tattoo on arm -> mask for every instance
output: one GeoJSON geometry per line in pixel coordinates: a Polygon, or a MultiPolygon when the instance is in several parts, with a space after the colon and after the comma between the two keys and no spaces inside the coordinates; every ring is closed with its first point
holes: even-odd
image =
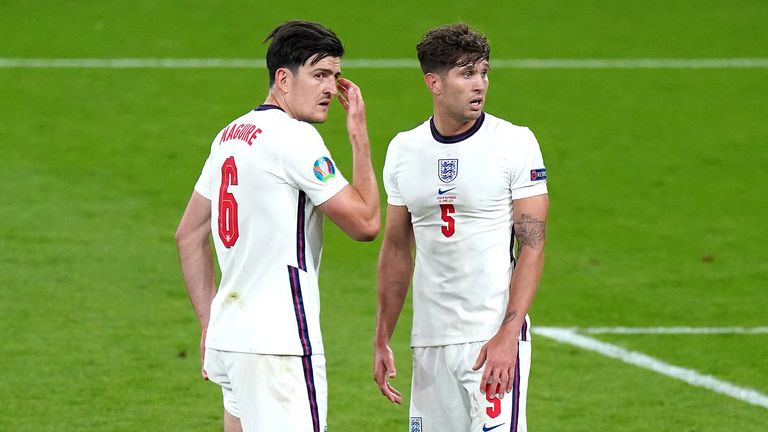
{"type": "Polygon", "coordinates": [[[523,213],[518,220],[514,221],[515,234],[520,244],[521,249],[526,246],[529,246],[535,249],[542,247],[545,238],[546,222],[531,216],[523,213]]]}
{"type": "Polygon", "coordinates": [[[506,315],[501,325],[503,326],[504,325],[512,321],[516,318],[518,314],[517,311],[512,310],[514,311],[507,311],[506,315]]]}

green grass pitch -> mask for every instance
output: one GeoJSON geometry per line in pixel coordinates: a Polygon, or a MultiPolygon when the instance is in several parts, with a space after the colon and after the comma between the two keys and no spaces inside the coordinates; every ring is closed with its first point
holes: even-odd
{"type": "MultiPolygon", "coordinates": [[[[266,71],[242,69],[40,69],[0,68],[0,333],[0,431],[220,431],[221,407],[219,388],[199,380],[198,327],[180,277],[173,234],[214,135],[228,121],[263,101],[267,87],[266,71]]],[[[492,70],[487,111],[535,130],[548,165],[551,203],[546,270],[532,313],[534,326],[768,326],[768,232],[765,228],[768,174],[768,69],[496,69],[492,70]]],[[[518,1],[474,3],[450,1],[440,3],[336,2],[308,5],[303,2],[107,1],[0,1],[0,58],[264,58],[263,37],[280,21],[299,18],[317,20],[335,29],[345,43],[348,59],[415,58],[414,46],[427,27],[463,19],[489,34],[493,59],[544,58],[766,58],[768,7],[764,1],[518,1]]],[[[768,410],[542,337],[535,337],[528,414],[531,431],[763,431],[768,423],[768,410]]],[[[408,408],[389,405],[371,380],[371,345],[375,315],[375,265],[379,243],[355,244],[328,222],[321,278],[323,328],[329,368],[329,431],[406,431],[408,408]]],[[[766,335],[595,335],[598,339],[767,394],[766,335]]],[[[380,173],[387,144],[397,131],[415,126],[430,114],[430,99],[418,70],[344,68],[344,74],[361,86],[366,101],[375,169],[380,173]]],[[[344,173],[352,171],[341,107],[335,106],[327,123],[318,127],[344,173]]],[[[410,309],[407,305],[394,339],[399,375],[394,384],[408,395],[410,372],[409,331],[410,309]]]]}

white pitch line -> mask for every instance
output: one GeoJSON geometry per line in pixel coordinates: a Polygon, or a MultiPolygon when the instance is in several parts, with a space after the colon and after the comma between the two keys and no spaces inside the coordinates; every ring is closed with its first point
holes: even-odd
{"type": "Polygon", "coordinates": [[[646,58],[642,59],[525,59],[501,60],[491,59],[491,68],[540,69],[712,69],[753,68],[768,68],[768,58],[699,58],[683,59],[646,58]]]}
{"type": "Polygon", "coordinates": [[[768,327],[684,327],[678,326],[676,327],[591,327],[580,329],[578,331],[591,334],[629,334],[633,335],[646,334],[768,334],[768,327]]]}
{"type": "Polygon", "coordinates": [[[600,341],[590,337],[578,334],[574,329],[550,327],[536,327],[531,330],[536,334],[560,342],[598,353],[608,357],[682,381],[694,386],[701,387],[745,402],[753,405],[768,409],[768,396],[753,389],[738,386],[709,375],[702,374],[694,370],[673,365],[641,353],[627,350],[618,346],[600,341]]]}
{"type": "MultiPolygon", "coordinates": [[[[612,59],[492,59],[491,64],[493,69],[746,69],[768,69],[768,58],[699,58],[681,59],[668,58],[612,59]]],[[[98,68],[121,69],[215,69],[240,68],[265,68],[264,59],[210,58],[43,58],[0,58],[0,68],[98,68]]],[[[415,59],[344,59],[342,63],[343,67],[367,69],[418,69],[419,65],[415,59]]]]}
{"type": "Polygon", "coordinates": [[[0,68],[96,68],[119,69],[211,69],[234,68],[265,68],[265,60],[247,59],[223,59],[209,58],[189,59],[167,58],[109,58],[105,59],[87,58],[76,59],[72,58],[31,58],[27,59],[19,58],[1,58],[0,63],[0,68]]]}

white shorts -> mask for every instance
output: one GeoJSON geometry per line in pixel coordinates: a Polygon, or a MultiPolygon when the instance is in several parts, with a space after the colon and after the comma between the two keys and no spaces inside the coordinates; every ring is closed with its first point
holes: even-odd
{"type": "Polygon", "coordinates": [[[284,356],[220,351],[208,348],[206,352],[204,367],[210,380],[222,387],[224,408],[232,415],[239,418],[244,432],[263,432],[276,431],[299,432],[325,432],[327,411],[327,386],[325,366],[325,359],[323,355],[300,356],[284,356]]]}
{"type": "Polygon", "coordinates": [[[503,399],[489,399],[479,390],[483,369],[471,371],[484,342],[479,342],[442,346],[413,348],[413,377],[411,395],[409,432],[523,432],[527,431],[526,414],[526,399],[531,360],[531,350],[530,341],[518,341],[518,358],[512,392],[505,395],[503,399]]]}

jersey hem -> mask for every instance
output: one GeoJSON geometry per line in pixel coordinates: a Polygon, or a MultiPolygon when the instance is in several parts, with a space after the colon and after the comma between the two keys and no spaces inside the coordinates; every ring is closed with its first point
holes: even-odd
{"type": "MultiPolygon", "coordinates": [[[[489,340],[493,335],[483,338],[479,338],[461,339],[438,342],[431,342],[423,341],[418,343],[412,341],[409,348],[420,348],[435,347],[455,345],[465,344],[479,342],[484,342],[489,340]]],[[[531,338],[527,337],[523,338],[522,332],[518,339],[519,342],[530,342],[531,338]]]]}
{"type": "MultiPolygon", "coordinates": [[[[194,187],[193,190],[202,196],[210,201],[211,199],[211,197],[206,195],[207,192],[201,191],[198,187],[194,187]]],[[[210,195],[209,193],[208,195],[210,195]]]]}
{"type": "MultiPolygon", "coordinates": [[[[296,356],[300,357],[305,356],[304,352],[301,349],[295,350],[264,349],[260,348],[243,348],[232,346],[206,343],[205,347],[219,351],[252,354],[287,356],[296,356]]],[[[309,355],[324,355],[324,349],[320,348],[319,350],[313,345],[312,353],[309,355]]]]}

